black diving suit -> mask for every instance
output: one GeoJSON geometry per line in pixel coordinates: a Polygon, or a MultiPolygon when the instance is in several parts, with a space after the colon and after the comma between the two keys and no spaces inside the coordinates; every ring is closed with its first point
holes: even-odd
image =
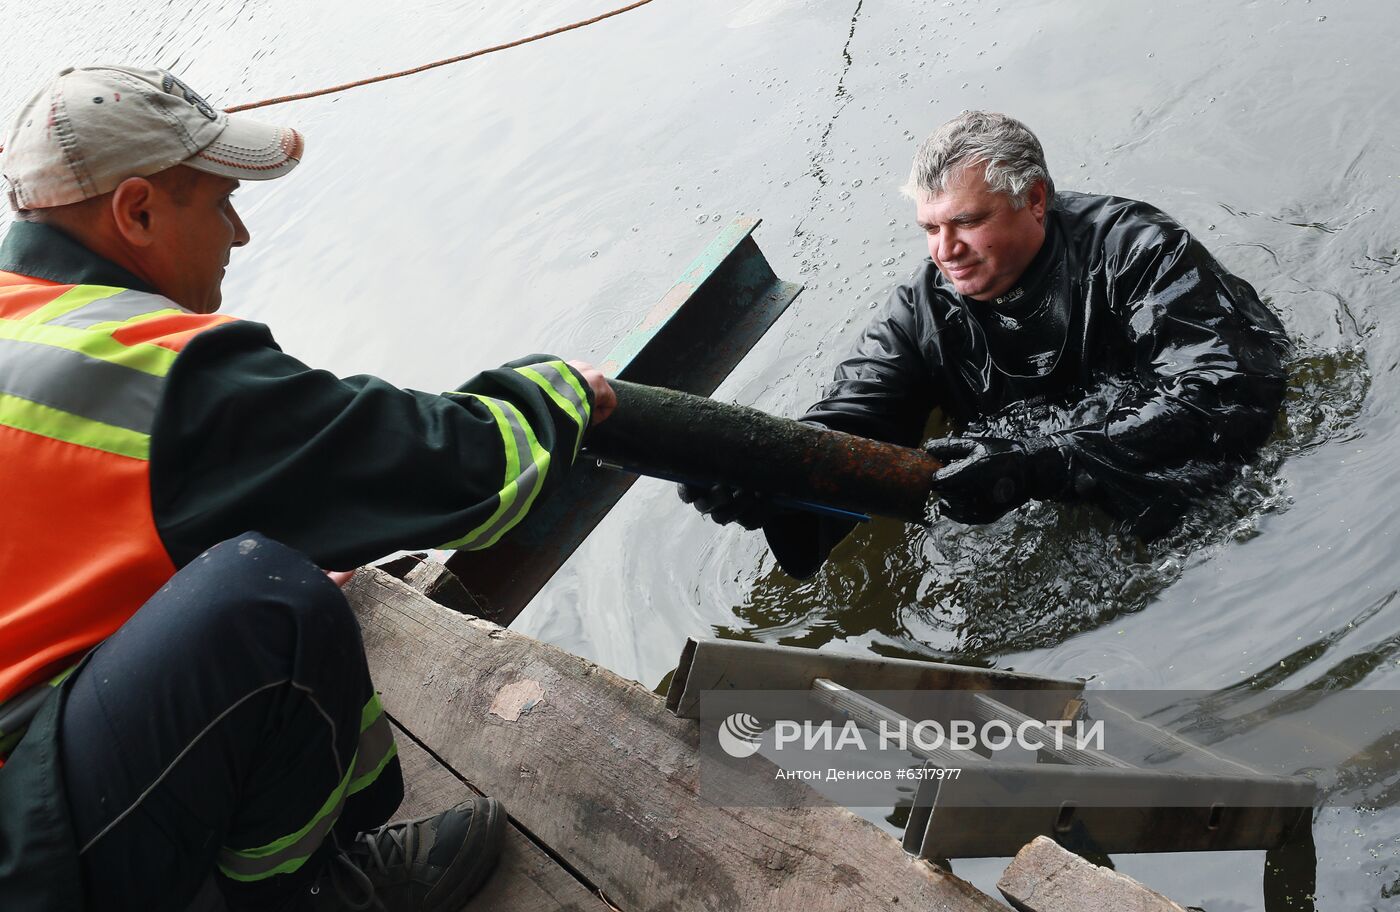
{"type": "MultiPolygon", "coordinates": [[[[1147,203],[1111,197],[1060,191],[1047,214],[1045,243],[1017,285],[994,301],[977,301],[957,294],[930,259],[925,261],[866,328],[852,352],[836,369],[833,382],[802,420],[828,428],[909,446],[919,446],[932,410],[938,407],[960,436],[1005,435],[1003,415],[1041,410],[1069,415],[1096,390],[1103,403],[1096,413],[1045,431],[991,438],[990,444],[1034,455],[1036,481],[1019,494],[945,506],[945,514],[978,522],[991,520],[1031,498],[1093,502],[1145,539],[1160,535],[1178,521],[1195,495],[1218,485],[1271,434],[1285,392],[1287,341],[1279,320],[1247,282],[1229,273],[1183,227],[1147,203]]],[[[853,524],[807,513],[780,512],[762,523],[769,543],[782,568],[798,578],[813,574],[853,524]]]]}

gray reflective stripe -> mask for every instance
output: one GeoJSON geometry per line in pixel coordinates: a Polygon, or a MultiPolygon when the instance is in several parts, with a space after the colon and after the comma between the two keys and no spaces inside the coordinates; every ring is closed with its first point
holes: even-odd
{"type": "Polygon", "coordinates": [[[328,810],[323,806],[322,814],[310,828],[298,838],[275,851],[262,855],[226,848],[219,850],[219,865],[225,874],[235,879],[256,880],[277,874],[294,872],[320,846],[338,819],[348,796],[368,786],[389,756],[395,752],[395,746],[388,716],[381,711],[378,716],[360,735],[351,771],[338,786],[334,803],[328,810]]]}
{"type": "Polygon", "coordinates": [[[180,309],[173,301],[162,296],[131,290],[125,290],[109,297],[102,298],[53,319],[46,321],[46,325],[64,326],[76,328],[87,328],[100,323],[125,321],[133,317],[163,309],[180,309]]]}
{"type": "Polygon", "coordinates": [[[489,543],[497,535],[517,521],[524,513],[533,495],[542,482],[540,468],[524,430],[520,424],[513,409],[507,407],[502,410],[511,429],[519,460],[523,462],[529,459],[529,465],[520,472],[516,479],[516,498],[493,522],[473,532],[456,547],[468,548],[477,547],[479,543],[489,543]]]}
{"type": "Polygon", "coordinates": [[[560,369],[549,363],[531,365],[544,376],[550,383],[551,387],[563,397],[574,405],[580,416],[587,416],[589,411],[586,399],[581,397],[573,385],[569,383],[560,369]]]}
{"type": "Polygon", "coordinates": [[[72,350],[38,343],[0,338],[0,392],[51,407],[80,417],[149,435],[164,383],[163,378],[94,358],[72,350]]]}
{"type": "Polygon", "coordinates": [[[382,710],[374,722],[360,734],[356,756],[347,793],[353,794],[368,786],[374,779],[387,757],[395,751],[395,743],[388,716],[382,710]]]}
{"type": "Polygon", "coordinates": [[[299,868],[298,860],[304,861],[322,844],[342,812],[347,794],[348,779],[337,786],[338,796],[333,807],[319,818],[302,836],[284,848],[268,855],[252,857],[227,848],[221,849],[218,858],[218,865],[226,875],[239,880],[258,880],[279,872],[274,869],[283,868],[289,873],[299,868]]]}

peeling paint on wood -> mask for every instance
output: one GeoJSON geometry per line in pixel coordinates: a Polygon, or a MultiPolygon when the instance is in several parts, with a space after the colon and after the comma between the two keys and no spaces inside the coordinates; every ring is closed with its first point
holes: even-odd
{"type": "Polygon", "coordinates": [[[497,716],[509,722],[516,722],[521,715],[533,709],[544,697],[544,691],[539,682],[529,679],[522,679],[504,687],[499,691],[489,710],[489,714],[497,716]]]}

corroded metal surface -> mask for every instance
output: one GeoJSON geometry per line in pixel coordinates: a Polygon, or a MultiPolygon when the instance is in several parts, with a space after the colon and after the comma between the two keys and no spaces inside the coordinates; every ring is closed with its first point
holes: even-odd
{"type": "Polygon", "coordinates": [[[618,407],[612,418],[594,431],[587,444],[590,453],[604,459],[674,477],[729,484],[746,489],[857,511],[923,522],[932,489],[932,474],[942,465],[924,451],[819,428],[752,409],[671,390],[617,381],[618,407]]]}

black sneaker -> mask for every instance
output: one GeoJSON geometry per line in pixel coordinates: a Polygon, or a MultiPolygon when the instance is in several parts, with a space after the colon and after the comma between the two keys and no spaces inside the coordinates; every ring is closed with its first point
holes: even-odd
{"type": "Polygon", "coordinates": [[[437,815],[392,823],[357,836],[353,844],[331,861],[311,889],[310,910],[372,910],[376,912],[456,912],[487,880],[499,857],[505,840],[506,815],[499,801],[491,798],[473,798],[437,815]]]}

